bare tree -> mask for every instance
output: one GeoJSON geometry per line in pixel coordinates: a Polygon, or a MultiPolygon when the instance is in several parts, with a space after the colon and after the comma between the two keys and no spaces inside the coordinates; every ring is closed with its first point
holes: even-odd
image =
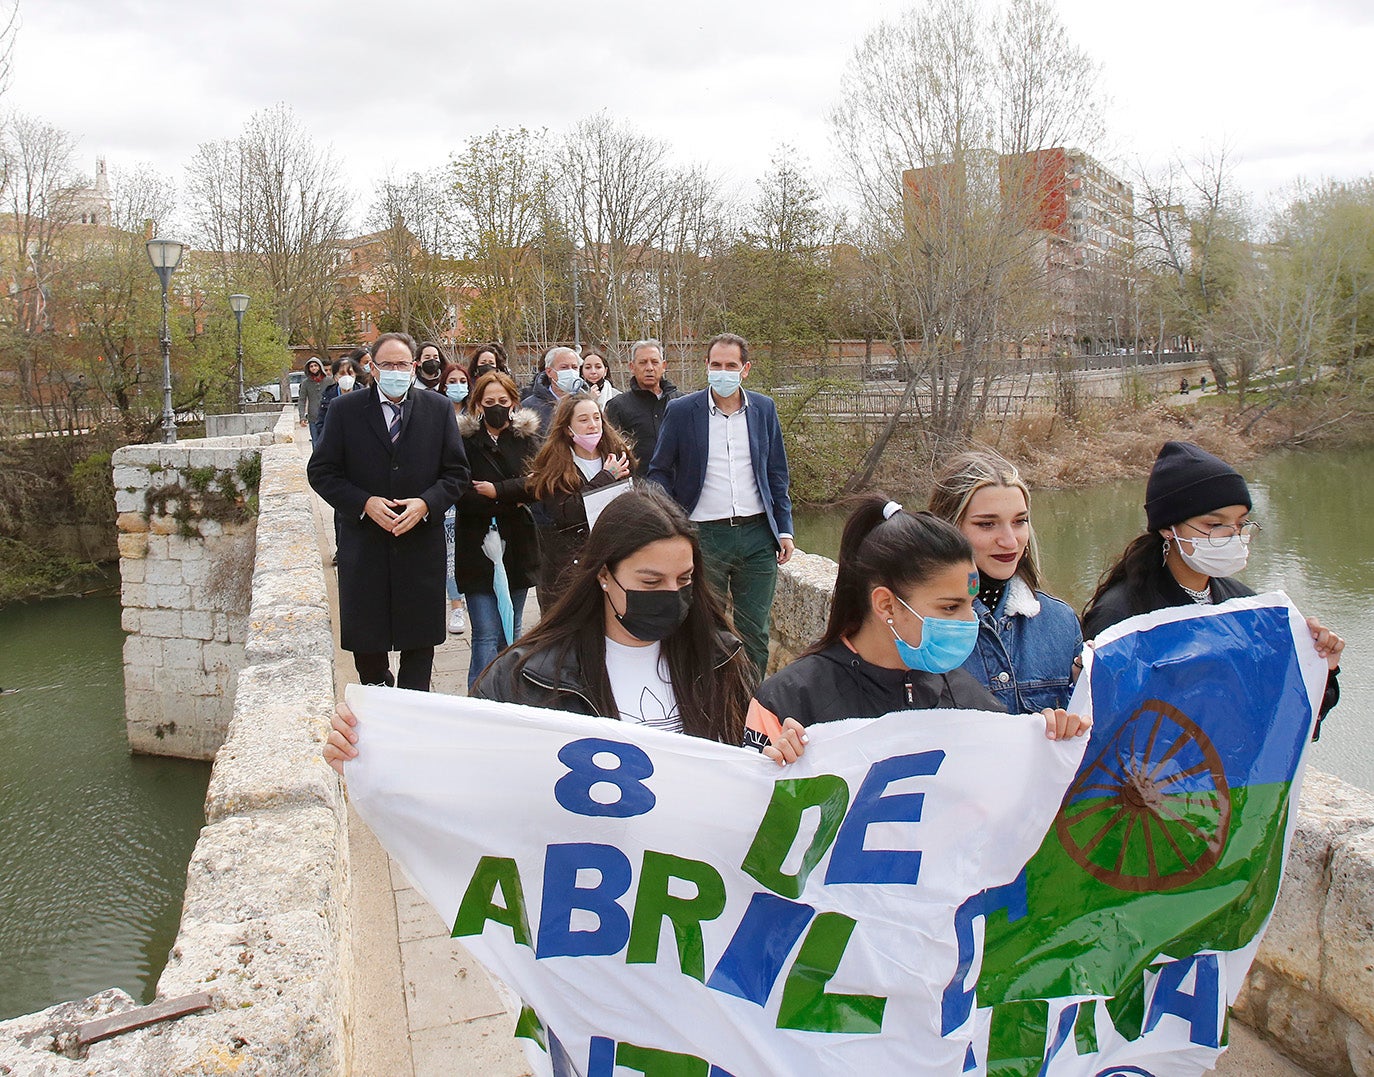
{"type": "Polygon", "coordinates": [[[326,348],[340,300],[338,285],[339,241],[343,237],[350,201],[340,166],[329,151],[318,148],[287,105],[276,105],[252,116],[237,139],[201,145],[187,170],[187,187],[191,213],[200,243],[218,259],[226,285],[245,276],[245,264],[260,275],[271,299],[276,322],[287,341],[326,348]]]}
{"type": "Polygon", "coordinates": [[[654,260],[661,252],[669,221],[675,217],[682,176],[669,164],[667,143],[642,134],[602,113],[575,124],[561,142],[558,195],[569,230],[583,248],[582,298],[593,333],[615,350],[626,337],[626,330],[645,324],[647,314],[657,306],[652,290],[654,260]]]}
{"type": "Polygon", "coordinates": [[[900,404],[849,485],[856,489],[869,482],[902,414],[913,408],[922,417],[929,449],[964,438],[998,372],[1006,340],[1028,335],[1027,319],[1045,316],[1049,283],[1041,217],[1048,186],[1059,182],[1050,151],[1088,142],[1100,127],[1098,100],[1090,86],[1097,67],[1071,41],[1047,0],[1012,0],[989,20],[975,0],[939,0],[874,29],[854,52],[831,123],[863,213],[868,255],[878,279],[889,332],[910,373],[900,404]]]}
{"type": "Polygon", "coordinates": [[[454,308],[457,281],[453,259],[449,256],[453,244],[451,218],[444,193],[444,175],[412,173],[403,178],[388,177],[378,183],[367,224],[382,241],[383,257],[375,269],[373,285],[380,294],[383,327],[438,341],[455,331],[454,308]]]}
{"type": "Polygon", "coordinates": [[[471,138],[448,166],[450,212],[457,246],[467,268],[467,279],[475,294],[463,313],[469,329],[500,340],[512,353],[520,333],[525,310],[537,296],[539,252],[536,244],[546,230],[551,179],[545,132],[497,129],[471,138]]]}

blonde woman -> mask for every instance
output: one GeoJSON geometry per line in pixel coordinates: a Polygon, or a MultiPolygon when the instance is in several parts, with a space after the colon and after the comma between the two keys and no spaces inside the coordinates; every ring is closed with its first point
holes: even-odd
{"type": "Polygon", "coordinates": [[[1014,466],[994,452],[971,452],[955,457],[939,475],[928,507],[933,514],[955,525],[972,545],[980,586],[973,606],[981,627],[974,650],[963,666],[1014,714],[1066,707],[1083,641],[1078,619],[1071,607],[1041,590],[1035,537],[1031,522],[1029,489],[1014,466]]]}

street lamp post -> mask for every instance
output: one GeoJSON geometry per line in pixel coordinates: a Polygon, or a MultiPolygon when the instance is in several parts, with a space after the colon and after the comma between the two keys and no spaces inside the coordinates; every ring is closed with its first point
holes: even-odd
{"type": "Polygon", "coordinates": [[[242,333],[243,316],[249,306],[250,296],[243,294],[231,294],[228,299],[236,319],[237,392],[238,407],[240,412],[245,411],[247,402],[245,397],[244,384],[242,333]]]}
{"type": "Polygon", "coordinates": [[[171,276],[180,262],[184,245],[178,241],[154,237],[146,243],[146,250],[151,264],[160,279],[162,304],[161,345],[163,369],[162,441],[169,445],[176,442],[176,424],[173,410],[170,362],[170,338],[168,314],[168,290],[171,276]]]}

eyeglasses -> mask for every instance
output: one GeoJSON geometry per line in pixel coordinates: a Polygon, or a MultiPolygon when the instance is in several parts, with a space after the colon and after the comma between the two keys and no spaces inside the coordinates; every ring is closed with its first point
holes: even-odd
{"type": "Polygon", "coordinates": [[[1239,535],[1243,544],[1248,544],[1256,533],[1263,530],[1256,521],[1247,521],[1239,525],[1225,524],[1217,524],[1204,527],[1189,523],[1185,525],[1206,536],[1209,545],[1218,547],[1224,545],[1234,536],[1239,535]]]}
{"type": "Polygon", "coordinates": [[[408,371],[413,369],[413,363],[408,361],[384,363],[374,361],[374,366],[379,370],[391,372],[408,371]]]}

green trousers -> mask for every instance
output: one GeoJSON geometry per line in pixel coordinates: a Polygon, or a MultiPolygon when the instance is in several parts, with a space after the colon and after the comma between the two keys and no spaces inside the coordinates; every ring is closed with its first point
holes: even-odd
{"type": "Polygon", "coordinates": [[[760,678],[765,674],[767,666],[772,605],[777,581],[777,547],[766,519],[739,526],[731,526],[727,523],[704,522],[699,525],[700,542],[709,582],[723,603],[728,595],[733,605],[733,621],[744,647],[760,678]]]}

